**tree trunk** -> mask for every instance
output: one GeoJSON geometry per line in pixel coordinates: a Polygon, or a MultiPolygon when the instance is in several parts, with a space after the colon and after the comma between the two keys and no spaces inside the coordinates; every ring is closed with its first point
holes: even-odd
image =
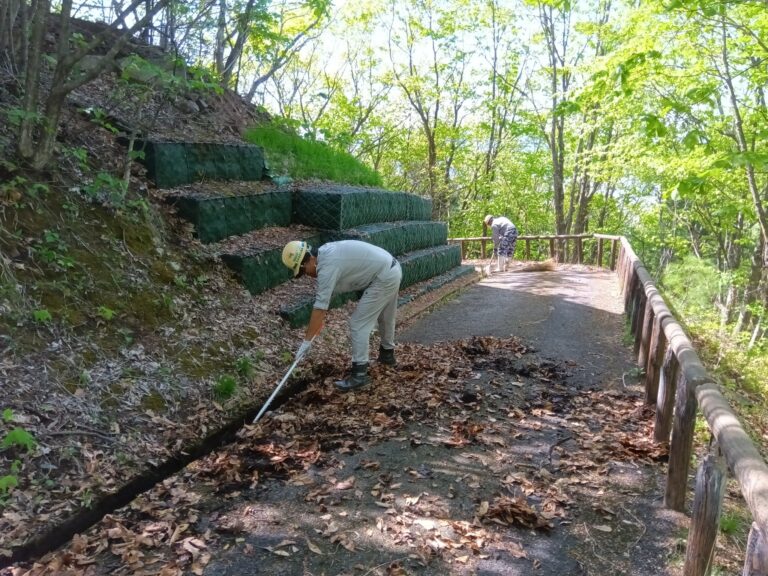
{"type": "Polygon", "coordinates": [[[752,305],[758,301],[761,288],[761,281],[763,274],[763,255],[765,248],[762,237],[759,237],[753,251],[750,267],[750,274],[746,285],[743,292],[743,298],[741,304],[739,316],[733,330],[732,334],[735,336],[744,330],[751,330],[752,326],[752,305]]]}
{"type": "MultiPolygon", "coordinates": [[[[50,0],[36,0],[32,34],[30,41],[30,60],[25,76],[24,116],[20,127],[18,149],[20,157],[31,164],[34,169],[39,170],[47,166],[52,156],[62,108],[69,93],[103,73],[135,31],[142,30],[152,19],[155,13],[164,8],[171,0],[157,0],[152,3],[152,10],[135,22],[131,28],[119,32],[113,27],[108,28],[95,36],[86,44],[73,49],[70,43],[69,28],[72,0],[63,0],[59,17],[59,39],[51,90],[43,102],[39,95],[42,56],[46,23],[50,8],[50,0]],[[98,64],[75,76],[71,74],[85,56],[94,52],[101,47],[108,47],[98,64]],[[41,104],[44,108],[44,115],[38,114],[41,104]]],[[[139,6],[142,0],[134,0],[121,16],[131,13],[139,6]]]]}
{"type": "MultiPolygon", "coordinates": [[[[727,33],[725,19],[722,20],[722,55],[725,81],[729,94],[732,107],[733,120],[739,152],[744,153],[749,152],[749,147],[744,130],[740,106],[730,71],[730,63],[727,42],[727,33]]],[[[745,163],[745,174],[757,217],[764,247],[768,247],[768,217],[764,205],[764,200],[758,187],[753,163],[747,159],[745,163]]],[[[762,259],[762,268],[768,268],[768,249],[764,248],[762,259]]]]}
{"type": "Polygon", "coordinates": [[[226,21],[227,9],[226,0],[219,0],[219,10],[217,22],[216,36],[214,52],[214,63],[215,69],[219,74],[224,70],[224,54],[226,39],[226,21]]]}
{"type": "Polygon", "coordinates": [[[22,106],[24,114],[20,126],[17,150],[21,159],[30,160],[35,156],[35,144],[39,113],[38,109],[40,78],[42,62],[44,36],[50,11],[50,0],[32,0],[31,10],[32,14],[31,36],[29,42],[29,55],[24,77],[24,95],[22,106]]]}
{"type": "Polygon", "coordinates": [[[218,70],[221,75],[223,87],[230,87],[235,69],[235,64],[239,61],[249,33],[251,17],[253,13],[255,0],[248,0],[245,8],[237,23],[235,42],[230,51],[222,68],[218,70]]]}
{"type": "Polygon", "coordinates": [[[558,49],[554,19],[554,10],[551,5],[539,4],[539,11],[540,21],[547,44],[550,69],[550,80],[551,122],[547,139],[549,145],[552,162],[553,190],[553,199],[555,214],[555,230],[558,235],[566,233],[565,211],[564,206],[565,197],[564,174],[565,154],[566,154],[564,133],[565,129],[565,117],[558,109],[560,101],[559,94],[567,95],[569,80],[566,72],[560,69],[565,66],[565,46],[562,47],[562,54],[558,49]]]}
{"type": "Polygon", "coordinates": [[[23,69],[23,64],[22,59],[19,54],[23,41],[27,38],[26,21],[27,2],[19,0],[6,0],[0,4],[0,55],[4,57],[14,70],[23,69]],[[17,22],[19,23],[18,29],[18,33],[15,33],[17,22]]]}

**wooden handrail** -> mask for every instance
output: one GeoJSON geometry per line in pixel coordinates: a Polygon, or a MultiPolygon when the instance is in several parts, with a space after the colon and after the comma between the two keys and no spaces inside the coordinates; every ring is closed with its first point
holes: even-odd
{"type": "MultiPolygon", "coordinates": [[[[584,254],[583,245],[584,241],[592,240],[596,241],[596,248],[594,252],[594,258],[590,258],[597,266],[602,267],[605,250],[604,245],[606,241],[610,242],[610,253],[609,268],[614,269],[617,258],[617,247],[620,236],[590,234],[548,235],[522,235],[517,238],[518,243],[524,244],[524,258],[519,259],[531,260],[531,243],[539,241],[548,242],[547,249],[549,257],[560,261],[568,258],[568,254],[571,254],[572,260],[580,264],[584,262],[584,254]]],[[[447,239],[449,244],[459,244],[461,249],[461,258],[466,260],[467,244],[476,242],[480,242],[480,259],[488,258],[487,243],[492,242],[492,238],[488,236],[477,236],[473,237],[456,237],[447,239]]]]}
{"type": "MultiPolygon", "coordinates": [[[[590,238],[608,238],[612,239],[613,237],[604,235],[588,234],[575,234],[571,235],[522,235],[518,236],[517,240],[548,239],[567,239],[590,238]]],[[[450,242],[473,241],[489,241],[493,238],[490,236],[480,236],[476,237],[456,237],[447,239],[450,242]]],[[[614,237],[617,239],[620,237],[614,237]]]]}
{"type": "MultiPolygon", "coordinates": [[[[646,397],[657,400],[657,427],[669,430],[664,419],[673,413],[670,403],[674,400],[675,419],[671,429],[670,452],[665,505],[680,511],[684,510],[697,406],[701,409],[712,435],[730,470],[737,480],[753,521],[743,574],[752,576],[768,574],[768,541],[768,467],[714,380],[701,362],[693,345],[669,309],[646,269],[626,239],[622,236],[618,272],[625,298],[625,310],[633,318],[642,317],[644,321],[633,323],[634,340],[640,343],[638,362],[646,371],[646,397]],[[653,326],[659,326],[665,337],[652,340],[653,326]],[[647,389],[656,383],[658,395],[649,394],[647,389]],[[665,357],[663,369],[657,369],[660,357],[665,357]],[[666,382],[667,375],[674,378],[676,382],[666,382]],[[676,388],[676,394],[670,394],[670,388],[676,388]]],[[[714,512],[694,510],[691,534],[711,534],[717,527],[698,523],[717,523],[721,504],[716,497],[696,493],[695,505],[719,507],[714,512]]],[[[709,567],[699,559],[710,556],[713,550],[688,550],[684,572],[685,576],[698,576],[706,573],[709,567]]],[[[688,547],[714,546],[714,538],[696,538],[688,547]]],[[[703,482],[697,482],[697,490],[715,490],[703,482]]],[[[699,473],[702,478],[712,473],[704,469],[705,460],[699,473]]],[[[661,435],[654,435],[659,440],[667,440],[661,435]]]]}

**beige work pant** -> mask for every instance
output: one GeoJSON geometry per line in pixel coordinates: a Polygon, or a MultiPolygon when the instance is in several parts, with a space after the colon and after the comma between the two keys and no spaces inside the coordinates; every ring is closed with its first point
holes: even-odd
{"type": "Polygon", "coordinates": [[[397,303],[400,284],[402,277],[402,270],[399,263],[395,263],[392,267],[379,275],[365,290],[354,312],[349,320],[350,337],[353,363],[369,363],[369,346],[370,336],[377,322],[381,339],[381,346],[388,349],[394,349],[394,344],[397,303]]]}

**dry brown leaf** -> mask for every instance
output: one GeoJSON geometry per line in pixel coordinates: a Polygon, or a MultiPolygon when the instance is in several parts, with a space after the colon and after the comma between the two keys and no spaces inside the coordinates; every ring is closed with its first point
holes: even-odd
{"type": "Polygon", "coordinates": [[[353,476],[337,483],[334,487],[337,490],[347,490],[351,488],[355,485],[356,478],[353,476]]]}
{"type": "Polygon", "coordinates": [[[281,542],[274,546],[274,548],[279,548],[287,546],[292,546],[296,544],[296,541],[290,539],[286,539],[281,541],[281,542]]]}
{"type": "Polygon", "coordinates": [[[318,546],[308,539],[306,539],[307,545],[310,550],[314,553],[319,555],[323,555],[322,551],[318,546]]]}

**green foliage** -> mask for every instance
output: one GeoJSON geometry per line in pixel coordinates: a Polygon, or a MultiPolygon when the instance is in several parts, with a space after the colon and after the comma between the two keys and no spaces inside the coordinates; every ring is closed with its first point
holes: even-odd
{"type": "Polygon", "coordinates": [[[731,536],[735,535],[740,532],[745,532],[749,525],[748,521],[738,514],[734,513],[729,513],[725,512],[720,519],[719,528],[721,533],[731,536]]]}
{"type": "Polygon", "coordinates": [[[68,255],[68,245],[63,241],[58,232],[47,229],[43,233],[42,237],[35,242],[34,251],[37,257],[43,262],[54,266],[63,270],[73,268],[75,264],[74,259],[68,255]]]}
{"type": "Polygon", "coordinates": [[[87,508],[91,508],[94,498],[94,494],[90,488],[85,488],[79,495],[80,503],[82,507],[87,508]]]}
{"type": "Polygon", "coordinates": [[[12,422],[14,418],[13,411],[9,408],[5,408],[2,413],[2,417],[3,421],[8,422],[12,422]]]}
{"type": "Polygon", "coordinates": [[[18,486],[18,475],[21,469],[21,463],[19,460],[15,460],[11,463],[10,474],[0,476],[0,501],[8,495],[14,488],[18,486]]]}
{"type": "Polygon", "coordinates": [[[0,183],[0,205],[5,201],[11,204],[23,204],[28,200],[37,199],[49,191],[48,184],[31,181],[23,176],[17,175],[12,178],[0,183]]]}
{"type": "Polygon", "coordinates": [[[97,312],[100,317],[107,321],[111,321],[115,315],[115,311],[105,306],[99,306],[97,312]]]}
{"type": "Polygon", "coordinates": [[[3,449],[7,449],[11,447],[17,446],[25,448],[29,451],[33,451],[37,445],[36,439],[28,432],[22,428],[16,427],[6,433],[1,444],[3,449]]]}
{"type": "Polygon", "coordinates": [[[28,112],[21,108],[15,107],[5,111],[9,124],[13,126],[18,126],[25,120],[29,120],[35,122],[42,120],[42,115],[37,112],[28,112]]]}
{"type": "Polygon", "coordinates": [[[106,172],[98,172],[90,182],[84,188],[85,193],[92,199],[108,203],[116,207],[121,207],[125,201],[127,190],[127,183],[123,180],[112,175],[106,172]]]}
{"type": "Polygon", "coordinates": [[[721,289],[722,275],[714,265],[692,255],[687,255],[683,259],[670,264],[661,279],[661,285],[674,308],[691,323],[699,324],[717,321],[717,312],[713,305],[721,289]]]}
{"type": "Polygon", "coordinates": [[[10,474],[8,475],[0,476],[0,498],[8,495],[14,488],[18,486],[18,477],[14,474],[10,474]]]}
{"type": "Polygon", "coordinates": [[[220,376],[214,385],[213,390],[215,397],[220,400],[225,400],[231,398],[237,389],[237,381],[232,375],[226,374],[221,376],[220,376]]]}
{"type": "Polygon", "coordinates": [[[236,364],[236,369],[239,375],[246,379],[250,379],[255,372],[254,364],[252,359],[246,356],[244,356],[237,359],[236,364]]]}
{"type": "Polygon", "coordinates": [[[33,320],[36,322],[45,324],[52,321],[52,316],[50,312],[46,309],[33,310],[32,314],[33,320]]]}
{"type": "Polygon", "coordinates": [[[259,125],[248,130],[245,137],[250,142],[264,148],[270,170],[274,176],[287,176],[294,179],[303,179],[312,178],[356,185],[381,186],[381,178],[377,173],[346,153],[339,151],[320,141],[304,139],[288,130],[269,125],[259,125]]]}

